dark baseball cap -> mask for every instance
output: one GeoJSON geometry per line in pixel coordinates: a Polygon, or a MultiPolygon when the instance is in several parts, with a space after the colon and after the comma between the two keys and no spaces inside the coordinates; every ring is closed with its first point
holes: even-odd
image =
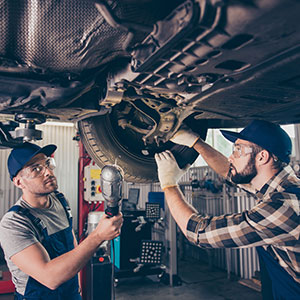
{"type": "Polygon", "coordinates": [[[22,168],[36,155],[40,153],[41,153],[45,154],[48,158],[57,148],[57,146],[52,144],[45,146],[41,148],[40,146],[31,143],[25,142],[20,146],[13,148],[8,158],[7,164],[11,180],[15,177],[22,168]]]}
{"type": "Polygon", "coordinates": [[[290,157],[292,150],[292,143],[290,138],[286,132],[278,125],[267,121],[259,120],[254,120],[248,125],[239,133],[225,130],[221,130],[221,132],[225,138],[234,143],[238,139],[249,141],[258,145],[267,150],[278,157],[282,161],[288,163],[290,162],[290,157]]]}

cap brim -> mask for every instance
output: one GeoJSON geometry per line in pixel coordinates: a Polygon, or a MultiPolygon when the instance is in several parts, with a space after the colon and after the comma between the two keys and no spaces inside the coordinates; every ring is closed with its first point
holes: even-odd
{"type": "Polygon", "coordinates": [[[57,148],[57,146],[53,144],[51,144],[43,147],[32,155],[32,157],[40,153],[42,153],[46,155],[48,157],[52,155],[55,151],[57,148]]]}
{"type": "Polygon", "coordinates": [[[223,136],[230,141],[234,143],[236,140],[240,138],[241,139],[245,139],[240,133],[224,130],[220,130],[223,136]]]}

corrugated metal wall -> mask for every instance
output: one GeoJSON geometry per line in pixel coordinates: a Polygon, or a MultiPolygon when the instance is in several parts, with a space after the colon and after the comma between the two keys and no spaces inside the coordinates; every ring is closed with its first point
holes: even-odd
{"type": "MultiPolygon", "coordinates": [[[[75,230],[77,226],[78,176],[78,164],[79,152],[77,142],[72,139],[75,135],[76,131],[72,124],[65,124],[52,123],[51,125],[47,123],[36,127],[38,129],[43,131],[43,140],[36,143],[42,146],[52,143],[58,147],[55,153],[55,158],[57,165],[55,172],[58,180],[59,191],[63,192],[70,203],[73,215],[73,223],[75,230]]],[[[21,193],[11,182],[8,175],[7,166],[7,160],[10,150],[0,150],[0,157],[1,161],[0,172],[0,218],[7,211],[9,207],[13,205],[18,198],[20,197],[21,193]]]]}
{"type": "MultiPolygon", "coordinates": [[[[251,247],[252,248],[247,248],[239,249],[239,258],[240,272],[242,276],[242,278],[252,278],[256,270],[259,270],[259,266],[258,257],[256,253],[255,248],[251,247]]],[[[237,205],[236,212],[242,212],[242,211],[251,209],[255,204],[255,199],[240,189],[237,189],[233,194],[234,197],[236,197],[236,201],[237,205]]]]}
{"type": "Polygon", "coordinates": [[[7,159],[10,152],[10,150],[2,149],[0,149],[0,162],[1,160],[0,167],[0,219],[4,215],[7,210],[11,207],[20,196],[21,195],[21,191],[17,188],[14,185],[10,180],[7,168],[7,159]]]}

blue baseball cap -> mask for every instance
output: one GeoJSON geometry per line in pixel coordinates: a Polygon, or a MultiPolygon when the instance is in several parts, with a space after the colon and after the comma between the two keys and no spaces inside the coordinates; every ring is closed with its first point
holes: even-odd
{"type": "Polygon", "coordinates": [[[8,158],[7,164],[9,173],[10,175],[10,179],[12,180],[24,166],[36,155],[40,153],[41,153],[45,154],[48,158],[57,148],[57,146],[52,144],[45,146],[41,148],[40,146],[31,143],[25,142],[20,146],[13,148],[8,158]]]}
{"type": "Polygon", "coordinates": [[[254,120],[248,125],[239,133],[229,131],[225,130],[221,130],[221,132],[225,138],[234,143],[238,139],[246,140],[256,144],[267,150],[278,157],[282,161],[286,163],[290,163],[290,157],[292,150],[292,143],[290,138],[286,132],[278,125],[267,121],[259,120],[254,120]]]}

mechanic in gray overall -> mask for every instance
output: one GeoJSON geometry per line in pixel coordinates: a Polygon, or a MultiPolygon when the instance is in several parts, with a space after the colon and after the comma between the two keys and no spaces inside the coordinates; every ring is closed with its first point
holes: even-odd
{"type": "Polygon", "coordinates": [[[78,245],[72,229],[72,218],[69,205],[62,193],[57,193],[57,181],[53,171],[55,164],[54,160],[51,156],[56,149],[56,145],[48,145],[42,148],[32,143],[25,143],[20,147],[13,149],[8,157],[8,169],[14,184],[22,190],[22,196],[17,202],[3,217],[0,224],[0,242],[5,254],[6,260],[16,288],[15,299],[66,300],[81,299],[78,281],[78,273],[85,265],[92,255],[104,241],[113,239],[119,235],[123,220],[121,213],[111,218],[104,214],[97,227],[83,242],[78,245]]]}
{"type": "Polygon", "coordinates": [[[167,151],[155,155],[158,168],[159,179],[172,215],[182,231],[190,241],[203,248],[215,248],[256,247],[261,265],[263,299],[280,299],[293,300],[300,299],[300,244],[299,240],[300,230],[299,219],[300,181],[289,164],[292,147],[291,140],[285,131],[279,126],[269,122],[259,120],[255,120],[239,133],[225,130],[221,130],[223,136],[233,143],[233,151],[228,159],[216,150],[200,139],[198,135],[188,129],[181,129],[170,139],[175,143],[191,147],[198,151],[209,165],[217,173],[250,192],[256,197],[256,205],[251,209],[238,213],[220,216],[207,216],[199,214],[195,209],[186,203],[177,183],[181,176],[186,171],[179,168],[174,157],[171,152],[167,151]]]}

